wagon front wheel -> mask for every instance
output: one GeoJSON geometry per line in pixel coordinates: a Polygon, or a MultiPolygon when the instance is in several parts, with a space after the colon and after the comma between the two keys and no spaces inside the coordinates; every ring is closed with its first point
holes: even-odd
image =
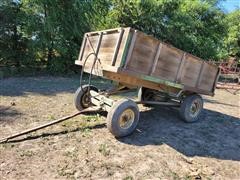
{"type": "Polygon", "coordinates": [[[138,123],[139,119],[139,110],[137,104],[131,100],[127,99],[123,99],[118,101],[113,105],[108,113],[107,118],[107,127],[112,134],[116,137],[123,137],[128,135],[132,133],[135,129],[138,123]]]}
{"type": "Polygon", "coordinates": [[[74,102],[74,106],[75,104],[76,109],[80,111],[89,107],[92,105],[91,101],[91,97],[89,91],[92,90],[98,92],[98,89],[94,86],[88,85],[84,85],[80,87],[79,87],[75,93],[74,102]]]}
{"type": "Polygon", "coordinates": [[[180,115],[182,119],[186,122],[192,123],[190,122],[195,122],[200,119],[200,115],[203,109],[203,100],[201,96],[197,94],[192,94],[194,95],[190,95],[183,99],[183,102],[181,103],[180,110],[180,115]]]}

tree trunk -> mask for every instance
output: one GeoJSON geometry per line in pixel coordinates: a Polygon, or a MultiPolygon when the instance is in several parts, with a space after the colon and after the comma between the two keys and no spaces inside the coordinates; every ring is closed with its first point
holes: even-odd
{"type": "Polygon", "coordinates": [[[14,25],[13,32],[13,38],[14,42],[13,47],[14,55],[13,56],[14,62],[16,67],[19,68],[20,66],[20,61],[18,55],[18,38],[17,29],[16,25],[14,25]]]}

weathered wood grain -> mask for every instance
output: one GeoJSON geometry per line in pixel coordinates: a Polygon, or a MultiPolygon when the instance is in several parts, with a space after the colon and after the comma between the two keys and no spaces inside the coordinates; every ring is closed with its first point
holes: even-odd
{"type": "MultiPolygon", "coordinates": [[[[131,28],[119,28],[102,31],[99,31],[87,33],[85,35],[79,55],[79,59],[75,62],[82,65],[88,55],[96,51],[99,34],[102,32],[103,34],[99,51],[98,56],[99,61],[94,68],[93,73],[123,83],[128,83],[133,82],[130,84],[137,86],[142,86],[154,89],[159,89],[160,86],[164,86],[166,91],[166,86],[174,89],[182,87],[181,88],[186,91],[191,91],[208,95],[213,95],[217,78],[219,73],[218,67],[205,62],[201,59],[154,38],[131,28]]],[[[92,54],[87,61],[84,71],[89,72],[95,57],[92,54]]]]}

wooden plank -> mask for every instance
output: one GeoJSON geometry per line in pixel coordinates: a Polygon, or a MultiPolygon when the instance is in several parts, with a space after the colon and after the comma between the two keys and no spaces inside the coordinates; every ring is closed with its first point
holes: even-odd
{"type": "Polygon", "coordinates": [[[184,87],[183,85],[179,84],[169,81],[158,78],[153,77],[151,76],[141,75],[141,79],[142,79],[153,82],[162,84],[173,87],[181,89],[184,87]]]}
{"type": "Polygon", "coordinates": [[[98,55],[100,48],[102,40],[103,34],[104,33],[100,32],[98,41],[96,46],[95,57],[95,61],[98,57],[98,55]]]}
{"type": "MultiPolygon", "coordinates": [[[[101,71],[104,70],[114,72],[118,72],[119,71],[119,67],[108,65],[105,64],[104,66],[101,66],[101,71]]],[[[75,64],[78,65],[82,66],[84,62],[82,61],[77,60],[76,59],[75,64]]],[[[85,67],[86,65],[86,68],[91,66],[91,64],[90,63],[86,63],[85,67]]],[[[85,71],[89,73],[91,72],[85,71]]]]}
{"type": "Polygon", "coordinates": [[[87,32],[86,34],[90,36],[93,36],[99,34],[101,32],[103,32],[103,34],[114,33],[114,32],[118,32],[120,28],[112,28],[114,29],[110,29],[99,31],[87,32]]]}
{"type": "Polygon", "coordinates": [[[127,85],[139,87],[144,87],[152,89],[159,90],[169,93],[176,94],[179,92],[179,88],[174,87],[170,87],[166,85],[157,83],[142,79],[137,77],[131,76],[128,74],[123,73],[119,71],[118,73],[114,73],[109,71],[103,71],[103,73],[104,77],[127,85]]]}
{"type": "Polygon", "coordinates": [[[101,48],[113,48],[114,50],[114,46],[115,47],[118,40],[119,36],[118,34],[104,34],[102,40],[101,48]]]}
{"type": "Polygon", "coordinates": [[[123,69],[125,70],[123,70],[122,68],[121,73],[123,74],[136,77],[136,78],[144,80],[151,82],[158,83],[156,84],[161,84],[176,88],[182,89],[184,86],[180,84],[179,84],[169,81],[162,79],[147,75],[140,74],[131,70],[131,71],[123,69]]]}
{"type": "Polygon", "coordinates": [[[215,67],[210,66],[209,67],[207,63],[205,63],[204,67],[203,65],[202,73],[200,78],[199,83],[197,88],[204,90],[211,91],[212,93],[214,84],[218,71],[218,69],[213,68],[215,67]]]}
{"type": "Polygon", "coordinates": [[[161,51],[162,47],[162,43],[160,41],[157,52],[155,56],[154,61],[152,65],[152,67],[149,73],[149,75],[153,75],[153,71],[154,73],[157,66],[158,61],[161,51]]]}
{"type": "Polygon", "coordinates": [[[196,59],[188,54],[188,55],[185,60],[184,66],[182,71],[183,71],[181,76],[180,79],[180,83],[186,85],[184,86],[195,87],[196,85],[196,84],[201,67],[202,63],[202,62],[197,59],[196,59]]]}
{"type": "Polygon", "coordinates": [[[122,67],[125,63],[130,44],[132,37],[132,33],[130,33],[134,30],[131,28],[124,28],[124,32],[121,44],[119,50],[118,57],[117,55],[117,60],[115,64],[115,66],[122,67]]]}
{"type": "Polygon", "coordinates": [[[184,63],[186,56],[187,53],[184,53],[182,59],[181,57],[181,61],[178,68],[177,74],[175,80],[176,83],[180,82],[180,80],[182,73],[184,65],[184,63]]]}
{"type": "Polygon", "coordinates": [[[121,29],[121,31],[119,35],[118,41],[117,41],[115,49],[113,54],[113,58],[111,64],[113,66],[115,66],[116,60],[119,50],[123,35],[124,31],[124,29],[121,29]]]}
{"type": "Polygon", "coordinates": [[[100,53],[106,53],[113,54],[114,50],[114,48],[112,47],[107,47],[101,46],[100,49],[100,53]]]}
{"type": "Polygon", "coordinates": [[[131,58],[134,46],[135,46],[135,42],[137,37],[137,31],[135,30],[133,34],[132,41],[131,39],[131,44],[129,48],[127,58],[126,56],[126,61],[124,66],[125,70],[131,58]]]}
{"type": "Polygon", "coordinates": [[[135,43],[135,45],[133,49],[131,57],[126,68],[126,69],[131,70],[132,70],[141,74],[143,74],[148,75],[153,63],[156,54],[157,48],[158,50],[159,41],[155,39],[151,38],[149,38],[142,33],[138,33],[137,36],[135,43]]]}
{"type": "Polygon", "coordinates": [[[220,76],[220,68],[218,68],[218,70],[216,78],[215,78],[213,87],[212,91],[214,94],[215,88],[216,90],[218,80],[220,76]]]}
{"type": "Polygon", "coordinates": [[[201,78],[202,80],[203,73],[203,69],[205,64],[203,60],[201,66],[200,70],[197,81],[196,82],[195,88],[196,86],[197,88],[200,84],[201,78]]]}
{"type": "Polygon", "coordinates": [[[163,45],[161,51],[161,53],[159,57],[158,62],[156,66],[155,70],[152,74],[152,76],[163,79],[168,80],[174,82],[177,74],[177,70],[179,65],[181,61],[180,61],[183,55],[183,53],[182,51],[178,51],[174,49],[171,49],[169,46],[163,45]]]}

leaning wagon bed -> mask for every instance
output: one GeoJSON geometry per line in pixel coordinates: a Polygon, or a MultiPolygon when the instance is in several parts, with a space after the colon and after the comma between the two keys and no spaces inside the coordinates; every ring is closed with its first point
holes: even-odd
{"type": "Polygon", "coordinates": [[[136,103],[168,105],[180,106],[180,114],[183,119],[188,122],[192,122],[198,120],[203,106],[203,100],[199,94],[209,95],[213,96],[219,73],[219,68],[201,59],[156,39],[132,28],[119,28],[102,31],[85,33],[78,59],[74,63],[82,66],[82,71],[106,78],[118,82],[118,87],[114,90],[117,91],[119,87],[131,89],[134,88],[139,88],[137,103],[129,99],[125,99],[115,102],[108,97],[113,91],[101,91],[97,88],[90,85],[90,79],[88,85],[80,86],[75,95],[75,106],[79,111],[90,106],[93,104],[99,106],[108,111],[107,124],[110,131],[116,136],[124,136],[130,134],[136,127],[139,117],[139,111],[136,103]]]}

